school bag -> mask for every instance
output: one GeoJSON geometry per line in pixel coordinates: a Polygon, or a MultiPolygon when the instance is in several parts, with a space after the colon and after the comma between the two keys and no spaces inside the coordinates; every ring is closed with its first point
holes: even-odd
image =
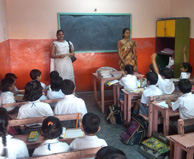
{"type": "Polygon", "coordinates": [[[123,115],[121,110],[120,107],[119,107],[115,105],[110,105],[108,109],[106,115],[107,113],[106,117],[107,115],[106,119],[109,123],[114,124],[122,124],[123,122],[123,115]]]}
{"type": "Polygon", "coordinates": [[[153,136],[152,137],[147,139],[142,142],[138,150],[141,154],[147,158],[152,159],[163,159],[168,158],[170,150],[169,143],[168,139],[162,134],[155,132],[153,132],[153,136]]]}
{"type": "Polygon", "coordinates": [[[120,137],[122,141],[123,142],[128,145],[132,145],[139,144],[142,142],[145,137],[147,133],[148,125],[148,123],[142,116],[138,115],[137,115],[132,117],[132,120],[128,127],[120,136],[120,137]]]}
{"type": "MultiPolygon", "coordinates": [[[[72,63],[76,61],[77,57],[76,59],[75,55],[71,57],[72,63]]],[[[69,48],[69,53],[71,53],[70,43],[69,40],[65,40],[68,42],[69,48]]]]}

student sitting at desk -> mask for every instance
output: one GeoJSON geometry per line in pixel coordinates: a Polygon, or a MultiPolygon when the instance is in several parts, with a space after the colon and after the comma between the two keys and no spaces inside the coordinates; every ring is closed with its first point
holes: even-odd
{"type": "Polygon", "coordinates": [[[34,150],[33,155],[34,156],[50,155],[52,154],[66,152],[70,149],[68,144],[64,142],[60,142],[58,139],[62,132],[62,127],[61,123],[59,119],[53,116],[49,116],[51,117],[47,117],[43,122],[41,129],[41,134],[46,140],[38,147],[34,150]]]}
{"type": "Polygon", "coordinates": [[[146,78],[147,80],[148,86],[143,92],[141,97],[141,101],[139,105],[138,101],[134,109],[133,113],[136,114],[137,114],[137,113],[139,109],[139,113],[144,115],[148,116],[148,97],[151,96],[157,95],[161,95],[163,94],[161,90],[156,86],[158,80],[158,76],[154,73],[153,72],[149,72],[146,74],[146,78]]]}
{"type": "Polygon", "coordinates": [[[174,84],[170,79],[173,77],[173,73],[171,69],[167,68],[163,68],[160,73],[159,75],[159,70],[156,63],[156,54],[155,52],[152,56],[152,61],[155,73],[158,75],[158,86],[164,94],[171,94],[173,93],[175,89],[175,85],[174,84]]]}
{"type": "MultiPolygon", "coordinates": [[[[14,79],[14,85],[16,82],[17,76],[15,74],[11,73],[7,73],[4,78],[10,78],[14,79]]],[[[14,87],[14,93],[19,90],[17,88],[15,85],[14,87]]]]}

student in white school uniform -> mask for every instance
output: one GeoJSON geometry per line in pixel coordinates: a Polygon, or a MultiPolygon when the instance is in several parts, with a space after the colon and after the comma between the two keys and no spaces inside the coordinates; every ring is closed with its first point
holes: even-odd
{"type": "Polygon", "coordinates": [[[161,95],[163,94],[161,90],[156,86],[158,79],[158,75],[153,72],[148,72],[146,75],[147,82],[148,86],[147,87],[143,92],[141,97],[141,101],[140,104],[137,104],[134,109],[133,113],[136,114],[137,114],[139,108],[139,113],[144,115],[148,116],[148,97],[151,96],[157,95],[161,95]]]}
{"type": "Polygon", "coordinates": [[[46,87],[47,91],[51,86],[51,82],[53,78],[58,77],[59,77],[59,73],[56,71],[51,71],[50,74],[50,84],[46,87]]]}
{"type": "MultiPolygon", "coordinates": [[[[30,76],[32,80],[36,80],[40,81],[41,79],[41,71],[37,69],[33,69],[32,71],[31,69],[30,76]]],[[[44,83],[40,82],[43,89],[46,89],[46,85],[44,83]]]]}
{"type": "MultiPolygon", "coordinates": [[[[10,78],[4,78],[6,79],[2,79],[1,82],[1,90],[2,92],[0,98],[0,107],[5,104],[14,103],[16,102],[14,98],[14,94],[13,93],[15,84],[14,86],[14,81],[15,83],[14,79],[10,78]]],[[[15,111],[15,107],[6,107],[6,110],[10,113],[14,112],[15,111]]]]}
{"type": "Polygon", "coordinates": [[[82,116],[87,113],[87,111],[85,103],[83,99],[79,98],[74,95],[75,90],[75,86],[73,82],[70,80],[67,79],[62,82],[62,86],[61,89],[62,91],[65,95],[64,99],[63,99],[60,101],[55,105],[54,114],[58,115],[62,114],[66,114],[81,113],[82,115],[82,116]]]}
{"type": "Polygon", "coordinates": [[[61,123],[59,119],[53,116],[49,116],[51,117],[47,117],[43,122],[41,129],[41,134],[45,139],[45,141],[38,147],[34,150],[33,155],[34,156],[52,155],[51,154],[66,152],[70,150],[70,148],[68,144],[64,142],[60,142],[58,139],[62,132],[62,127],[61,123]]]}
{"type": "Polygon", "coordinates": [[[0,156],[6,158],[10,159],[19,158],[27,158],[29,157],[28,150],[26,144],[22,141],[18,139],[13,138],[12,136],[7,134],[7,130],[9,129],[8,120],[8,114],[5,108],[0,108],[0,156]]]}
{"type": "MultiPolygon", "coordinates": [[[[125,66],[125,71],[124,71],[122,76],[120,80],[119,79],[119,84],[125,88],[129,89],[133,89],[138,88],[137,85],[137,78],[134,74],[133,66],[129,64],[125,66]]],[[[124,99],[124,94],[122,90],[120,90],[120,100],[124,100],[123,97],[124,99]]]]}
{"type": "Polygon", "coordinates": [[[64,98],[65,95],[64,94],[61,90],[62,83],[63,81],[61,77],[60,76],[57,76],[53,77],[51,81],[51,85],[47,92],[47,97],[50,99],[55,99],[64,98]]]}
{"type": "Polygon", "coordinates": [[[174,83],[170,80],[173,76],[173,73],[171,69],[167,68],[163,68],[160,72],[160,73],[159,75],[159,70],[156,63],[156,56],[157,56],[155,52],[152,56],[152,61],[155,73],[158,75],[158,83],[157,83],[159,88],[160,88],[164,95],[165,94],[172,94],[174,92],[175,88],[175,87],[174,83]]]}
{"type": "MultiPolygon", "coordinates": [[[[14,73],[7,73],[4,78],[10,78],[14,79],[14,85],[15,85],[17,77],[14,73]]],[[[14,86],[14,93],[18,91],[18,90],[16,86],[14,86]]]]}
{"type": "Polygon", "coordinates": [[[28,101],[28,103],[23,105],[19,108],[18,117],[18,119],[33,118],[47,116],[53,116],[53,112],[49,104],[45,103],[39,101],[40,96],[41,98],[42,92],[42,88],[40,82],[36,80],[32,81],[31,81],[26,84],[25,89],[24,100],[28,101]]]}
{"type": "Polygon", "coordinates": [[[85,136],[83,137],[74,139],[70,145],[70,149],[73,150],[79,150],[93,148],[99,147],[103,147],[107,146],[106,140],[98,138],[95,134],[101,129],[100,126],[100,119],[96,114],[92,113],[88,113],[86,114],[85,114],[82,120],[82,127],[81,127],[85,134],[85,136]]]}

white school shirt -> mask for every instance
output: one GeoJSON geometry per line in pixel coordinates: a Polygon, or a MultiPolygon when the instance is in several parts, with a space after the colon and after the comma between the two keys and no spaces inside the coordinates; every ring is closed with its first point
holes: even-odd
{"type": "Polygon", "coordinates": [[[54,90],[50,89],[47,91],[47,97],[50,99],[55,99],[64,98],[64,96],[65,96],[61,90],[57,91],[52,91],[54,90]]]}
{"type": "Polygon", "coordinates": [[[69,145],[67,143],[63,142],[61,142],[57,139],[48,139],[44,141],[40,146],[35,149],[32,156],[38,156],[49,155],[53,154],[58,153],[68,152],[70,149],[69,145]]]}
{"type": "Polygon", "coordinates": [[[47,96],[43,95],[37,100],[47,100],[48,99],[47,96]]]}
{"type": "Polygon", "coordinates": [[[175,89],[174,83],[169,79],[164,79],[160,76],[162,75],[158,75],[158,83],[157,84],[160,89],[163,93],[164,94],[172,94],[175,89]]]}
{"type": "Polygon", "coordinates": [[[147,107],[148,105],[148,97],[151,96],[161,95],[164,93],[155,85],[150,85],[143,91],[141,99],[141,103],[146,104],[147,107]]]}
{"type": "MultiPolygon", "coordinates": [[[[14,103],[16,102],[14,98],[14,94],[12,92],[8,91],[6,92],[2,92],[0,98],[0,107],[5,104],[14,103]]],[[[12,107],[6,107],[6,110],[9,111],[13,110],[15,107],[14,106],[12,107]]]]}
{"type": "Polygon", "coordinates": [[[58,115],[63,114],[69,114],[78,113],[82,113],[82,118],[87,112],[86,106],[84,100],[80,99],[82,98],[78,98],[74,95],[72,94],[70,95],[65,95],[64,99],[60,100],[62,101],[57,102],[56,106],[55,104],[54,114],[58,115]]]}
{"type": "Polygon", "coordinates": [[[46,89],[46,85],[44,83],[40,82],[41,85],[43,89],[46,89]]]}
{"type": "Polygon", "coordinates": [[[192,73],[186,72],[181,72],[180,79],[189,79],[191,74],[192,73]]]}
{"type": "Polygon", "coordinates": [[[124,78],[123,76],[119,82],[120,85],[124,86],[124,88],[133,89],[137,88],[137,77],[135,75],[127,74],[124,78]]]}
{"type": "Polygon", "coordinates": [[[180,117],[180,118],[184,119],[189,118],[193,118],[194,116],[194,93],[193,95],[190,91],[190,93],[183,94],[182,96],[178,97],[178,99],[172,106],[173,111],[176,111],[174,110],[179,109],[180,117]]]}
{"type": "MultiPolygon", "coordinates": [[[[24,158],[29,158],[29,155],[28,150],[26,144],[22,141],[18,139],[14,138],[10,135],[6,135],[7,145],[8,155],[8,159],[24,158]]],[[[2,155],[4,146],[3,145],[2,141],[2,137],[0,137],[0,156],[2,155]]]]}
{"type": "Polygon", "coordinates": [[[53,116],[53,112],[49,104],[41,102],[38,99],[37,101],[29,102],[26,104],[22,105],[19,109],[18,115],[18,119],[33,118],[47,116],[53,116]]]}

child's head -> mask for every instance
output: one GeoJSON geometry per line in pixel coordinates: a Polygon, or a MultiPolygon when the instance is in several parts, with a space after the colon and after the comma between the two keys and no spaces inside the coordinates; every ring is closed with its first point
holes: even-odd
{"type": "MultiPolygon", "coordinates": [[[[153,64],[150,64],[149,66],[150,72],[154,72],[155,73],[154,69],[153,64]]],[[[157,63],[157,66],[160,73],[160,67],[157,63]]]]}
{"type": "Polygon", "coordinates": [[[125,72],[126,74],[130,74],[133,75],[134,73],[133,66],[129,64],[125,66],[125,72]]]}
{"type": "Polygon", "coordinates": [[[11,73],[7,73],[5,76],[5,78],[11,78],[15,80],[17,79],[17,76],[15,74],[11,73]]]}
{"type": "Polygon", "coordinates": [[[96,155],[95,159],[127,159],[127,158],[124,152],[118,149],[111,146],[107,146],[102,148],[96,153],[96,155]]]}
{"type": "Polygon", "coordinates": [[[181,72],[185,72],[192,73],[192,67],[188,62],[184,62],[183,64],[182,62],[181,69],[180,67],[181,72]]]}
{"type": "Polygon", "coordinates": [[[42,88],[40,82],[36,80],[32,81],[31,81],[27,83],[25,87],[24,100],[29,101],[35,101],[39,99],[42,95],[42,88]]]}
{"type": "Polygon", "coordinates": [[[41,129],[41,133],[43,137],[44,135],[44,138],[49,139],[53,139],[59,137],[62,133],[62,127],[61,123],[59,119],[53,116],[51,116],[47,117],[46,119],[44,119],[41,129]]]}
{"type": "Polygon", "coordinates": [[[40,82],[41,76],[41,71],[37,69],[33,69],[32,71],[31,69],[30,76],[32,80],[39,80],[40,82]]]}
{"type": "Polygon", "coordinates": [[[52,91],[59,91],[61,88],[63,80],[60,76],[54,76],[51,81],[51,87],[52,91]]]}
{"type": "Polygon", "coordinates": [[[75,89],[75,85],[74,84],[71,80],[66,79],[64,80],[63,80],[61,88],[62,92],[66,95],[68,95],[73,94],[75,89]]]}
{"type": "Polygon", "coordinates": [[[8,114],[6,109],[4,108],[0,108],[0,137],[2,137],[2,142],[4,147],[2,156],[6,156],[7,158],[7,152],[6,145],[7,147],[6,142],[6,136],[8,125],[8,114]]]}
{"type": "Polygon", "coordinates": [[[178,86],[181,92],[185,94],[186,93],[187,93],[191,92],[192,86],[191,82],[187,79],[181,79],[178,84],[178,86]]]}
{"type": "Polygon", "coordinates": [[[52,71],[51,73],[50,71],[50,80],[51,82],[52,78],[60,76],[58,75],[60,74],[56,71],[52,71]]]}
{"type": "Polygon", "coordinates": [[[171,79],[173,77],[173,73],[171,69],[167,68],[162,68],[164,69],[161,69],[160,73],[163,78],[167,79],[171,79]]]}
{"type": "Polygon", "coordinates": [[[84,130],[85,134],[90,135],[88,134],[92,135],[97,133],[100,129],[100,119],[96,114],[92,113],[86,113],[83,117],[82,122],[83,132],[84,130]]]}
{"type": "Polygon", "coordinates": [[[147,74],[146,72],[146,78],[149,83],[149,85],[155,85],[158,81],[158,77],[156,73],[152,72],[148,72],[147,74]]]}
{"type": "Polygon", "coordinates": [[[14,91],[14,88],[15,84],[14,86],[15,80],[11,78],[4,78],[6,79],[2,79],[1,82],[1,91],[3,92],[12,91],[10,92],[14,91]]]}

